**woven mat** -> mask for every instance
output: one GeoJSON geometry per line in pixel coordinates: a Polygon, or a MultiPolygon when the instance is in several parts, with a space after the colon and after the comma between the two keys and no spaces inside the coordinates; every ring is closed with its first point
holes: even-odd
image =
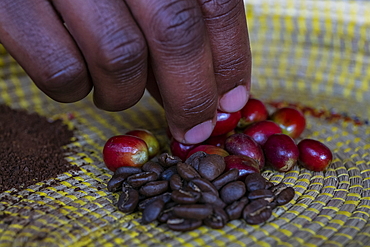
{"type": "Polygon", "coordinates": [[[368,106],[370,102],[370,3],[362,1],[283,1],[250,0],[246,5],[254,60],[252,94],[273,106],[277,102],[281,105],[293,104],[304,110],[308,124],[303,136],[323,141],[332,149],[335,157],[333,164],[324,172],[312,172],[297,167],[286,174],[268,170],[263,175],[274,183],[282,181],[294,187],[296,195],[290,203],[274,210],[272,218],[266,223],[255,226],[248,225],[242,220],[230,221],[221,231],[203,227],[184,233],[171,231],[165,226],[156,224],[140,225],[140,213],[126,215],[118,211],[115,205],[118,195],[107,191],[106,183],[113,174],[105,168],[101,155],[102,147],[108,138],[134,128],[147,128],[156,134],[166,149],[167,143],[163,110],[146,94],[135,107],[121,113],[110,113],[98,110],[94,107],[90,96],[80,102],[72,104],[59,104],[49,99],[38,90],[17,63],[0,47],[0,102],[52,118],[64,118],[67,124],[77,129],[75,133],[76,139],[69,145],[78,152],[68,154],[67,160],[81,168],[80,172],[62,174],[57,177],[31,186],[21,191],[10,190],[0,194],[0,246],[223,246],[357,246],[370,246],[370,128],[369,124],[370,110],[368,106]]]}

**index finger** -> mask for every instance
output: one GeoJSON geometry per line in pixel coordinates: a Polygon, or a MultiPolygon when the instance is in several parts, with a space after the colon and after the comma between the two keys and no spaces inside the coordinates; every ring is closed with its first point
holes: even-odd
{"type": "Polygon", "coordinates": [[[244,4],[243,0],[197,0],[201,7],[210,40],[213,59],[213,63],[219,96],[219,109],[228,112],[234,112],[240,110],[246,103],[248,99],[251,81],[251,67],[252,61],[244,4]]]}
{"type": "Polygon", "coordinates": [[[212,62],[212,54],[201,11],[197,2],[193,0],[181,0],[175,1],[165,0],[161,1],[141,0],[127,0],[128,5],[140,26],[146,38],[149,48],[153,70],[160,90],[169,127],[174,138],[183,143],[199,143],[209,137],[214,128],[218,97],[212,62]]]}

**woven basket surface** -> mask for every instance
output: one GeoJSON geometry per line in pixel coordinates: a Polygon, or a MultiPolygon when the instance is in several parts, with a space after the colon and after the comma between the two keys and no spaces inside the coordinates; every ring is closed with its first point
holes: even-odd
{"type": "Polygon", "coordinates": [[[252,226],[241,220],[230,221],[223,229],[217,230],[206,227],[183,233],[171,231],[166,226],[156,223],[140,225],[140,213],[124,214],[115,207],[119,195],[107,191],[106,184],[112,174],[104,165],[101,154],[103,145],[108,138],[134,128],[145,128],[154,132],[166,149],[167,141],[164,111],[147,93],[134,108],[116,114],[99,110],[93,105],[91,96],[79,102],[71,104],[62,104],[53,101],[39,91],[22,69],[0,45],[0,102],[17,109],[24,109],[52,118],[65,118],[65,123],[76,129],[75,140],[69,145],[78,152],[67,155],[68,160],[82,169],[78,172],[67,172],[47,181],[40,182],[20,191],[11,190],[0,193],[0,247],[15,246],[218,246],[307,246],[370,246],[370,106],[370,1],[321,0],[283,0],[279,1],[259,0],[250,0],[245,3],[253,56],[252,95],[267,103],[270,108],[285,105],[293,105],[302,109],[307,119],[307,127],[302,136],[324,141],[334,152],[334,161],[325,172],[313,172],[297,167],[286,173],[267,170],[262,174],[275,184],[281,181],[295,188],[295,198],[288,204],[275,209],[271,218],[264,224],[252,226]],[[73,119],[66,118],[70,114],[75,115],[73,119]]]}

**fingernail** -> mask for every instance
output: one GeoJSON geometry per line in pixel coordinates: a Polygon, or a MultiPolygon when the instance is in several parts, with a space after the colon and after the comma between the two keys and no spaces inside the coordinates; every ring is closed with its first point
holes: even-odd
{"type": "Polygon", "coordinates": [[[238,111],[243,108],[247,101],[248,100],[249,94],[246,87],[242,85],[240,85],[231,90],[223,95],[220,100],[219,103],[220,110],[227,112],[234,112],[238,111]]]}
{"type": "Polygon", "coordinates": [[[184,143],[191,144],[197,144],[202,142],[206,140],[211,134],[213,130],[214,126],[213,121],[211,120],[207,121],[206,121],[195,126],[191,129],[185,133],[184,138],[184,143]]]}

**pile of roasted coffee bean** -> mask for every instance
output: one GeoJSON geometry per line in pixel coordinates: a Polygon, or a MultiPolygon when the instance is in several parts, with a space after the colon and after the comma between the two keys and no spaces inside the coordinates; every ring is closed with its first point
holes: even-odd
{"type": "Polygon", "coordinates": [[[276,185],[266,180],[260,173],[251,173],[241,178],[238,169],[225,170],[225,162],[223,157],[215,154],[207,154],[203,152],[197,152],[183,162],[178,157],[163,153],[154,160],[146,163],[141,167],[121,167],[117,169],[108,184],[108,190],[112,192],[121,192],[117,205],[120,211],[127,213],[142,211],[142,223],[146,224],[155,221],[166,223],[169,228],[176,231],[185,231],[192,230],[202,225],[217,229],[222,228],[228,221],[242,218],[249,224],[259,224],[267,221],[270,217],[274,208],[287,203],[293,199],[295,193],[293,188],[281,183],[276,185]]]}

